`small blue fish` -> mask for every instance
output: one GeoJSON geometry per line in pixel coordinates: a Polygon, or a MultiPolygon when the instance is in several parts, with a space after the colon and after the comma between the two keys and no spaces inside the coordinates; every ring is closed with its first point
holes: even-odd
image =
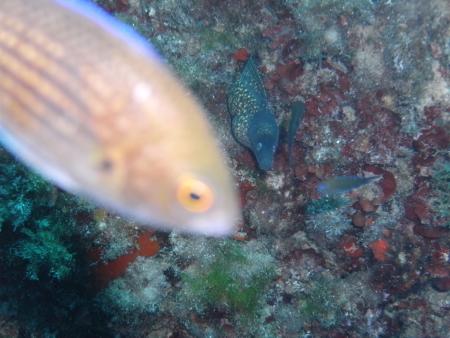
{"type": "Polygon", "coordinates": [[[250,57],[245,66],[238,80],[231,86],[228,101],[228,108],[232,118],[232,128],[234,136],[238,142],[247,147],[252,151],[261,169],[266,171],[272,168],[274,154],[278,144],[279,131],[274,114],[271,108],[253,57],[250,57]]]}
{"type": "Polygon", "coordinates": [[[294,142],[297,131],[304,116],[305,110],[305,105],[303,101],[296,101],[292,104],[291,111],[291,116],[288,131],[288,162],[290,166],[292,159],[292,146],[294,142]]]}
{"type": "Polygon", "coordinates": [[[374,176],[365,178],[357,176],[336,176],[328,179],[319,183],[317,187],[317,191],[322,195],[337,195],[346,193],[358,188],[380,178],[382,176],[374,176]]]}

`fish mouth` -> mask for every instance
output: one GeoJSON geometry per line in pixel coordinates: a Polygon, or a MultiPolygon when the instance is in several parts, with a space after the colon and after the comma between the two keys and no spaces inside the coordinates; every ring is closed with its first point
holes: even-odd
{"type": "Polygon", "coordinates": [[[131,212],[128,210],[124,212],[120,212],[123,216],[136,222],[143,227],[148,227],[168,232],[173,231],[180,233],[206,236],[211,237],[226,237],[235,233],[240,220],[240,217],[237,211],[232,210],[227,212],[223,211],[218,211],[202,216],[190,218],[188,216],[186,220],[170,221],[157,218],[154,218],[146,212],[142,210],[131,212]]]}
{"type": "Polygon", "coordinates": [[[224,237],[232,235],[237,229],[237,225],[240,217],[233,217],[229,215],[221,214],[223,215],[215,215],[212,217],[198,218],[189,222],[181,231],[185,232],[214,237],[224,237]]]}
{"type": "Polygon", "coordinates": [[[272,168],[273,163],[272,159],[268,158],[270,159],[263,157],[265,158],[257,158],[258,164],[260,169],[261,169],[265,171],[270,171],[272,168]]]}

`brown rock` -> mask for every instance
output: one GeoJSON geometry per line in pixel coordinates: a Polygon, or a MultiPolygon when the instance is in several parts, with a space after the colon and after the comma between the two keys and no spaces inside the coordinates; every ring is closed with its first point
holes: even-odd
{"type": "Polygon", "coordinates": [[[428,239],[436,239],[440,238],[449,234],[449,230],[443,227],[434,227],[419,225],[415,225],[414,228],[414,233],[419,235],[428,239]]]}
{"type": "Polygon", "coordinates": [[[352,222],[354,226],[362,228],[363,227],[366,225],[366,220],[364,214],[361,212],[357,211],[352,217],[352,222]]]}
{"type": "Polygon", "coordinates": [[[431,283],[434,289],[440,292],[446,292],[450,291],[450,277],[446,277],[444,278],[436,278],[431,281],[431,283]]]}
{"type": "Polygon", "coordinates": [[[374,204],[373,201],[367,200],[368,199],[363,199],[359,201],[360,207],[361,205],[361,210],[367,213],[369,212],[373,212],[377,209],[377,205],[374,204]]]}

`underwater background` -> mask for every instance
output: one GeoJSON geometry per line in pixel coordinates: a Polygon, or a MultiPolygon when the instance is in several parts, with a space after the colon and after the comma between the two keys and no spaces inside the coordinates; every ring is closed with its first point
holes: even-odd
{"type": "Polygon", "coordinates": [[[0,147],[0,337],[448,337],[450,330],[450,3],[446,0],[372,0],[263,0],[259,1],[169,0],[96,0],[97,4],[147,38],[201,101],[225,151],[238,186],[244,219],[233,237],[222,239],[147,230],[45,182],[0,147]]]}

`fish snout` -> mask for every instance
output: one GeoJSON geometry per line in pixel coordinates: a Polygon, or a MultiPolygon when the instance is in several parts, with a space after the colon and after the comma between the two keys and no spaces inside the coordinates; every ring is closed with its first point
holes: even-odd
{"type": "MultiPolygon", "coordinates": [[[[239,221],[239,216],[235,212],[228,213],[224,210],[216,210],[206,216],[208,217],[196,217],[189,220],[185,223],[186,232],[200,234],[213,237],[222,237],[232,235],[237,229],[237,225],[239,221]]],[[[184,228],[182,230],[184,233],[184,228]]]]}

